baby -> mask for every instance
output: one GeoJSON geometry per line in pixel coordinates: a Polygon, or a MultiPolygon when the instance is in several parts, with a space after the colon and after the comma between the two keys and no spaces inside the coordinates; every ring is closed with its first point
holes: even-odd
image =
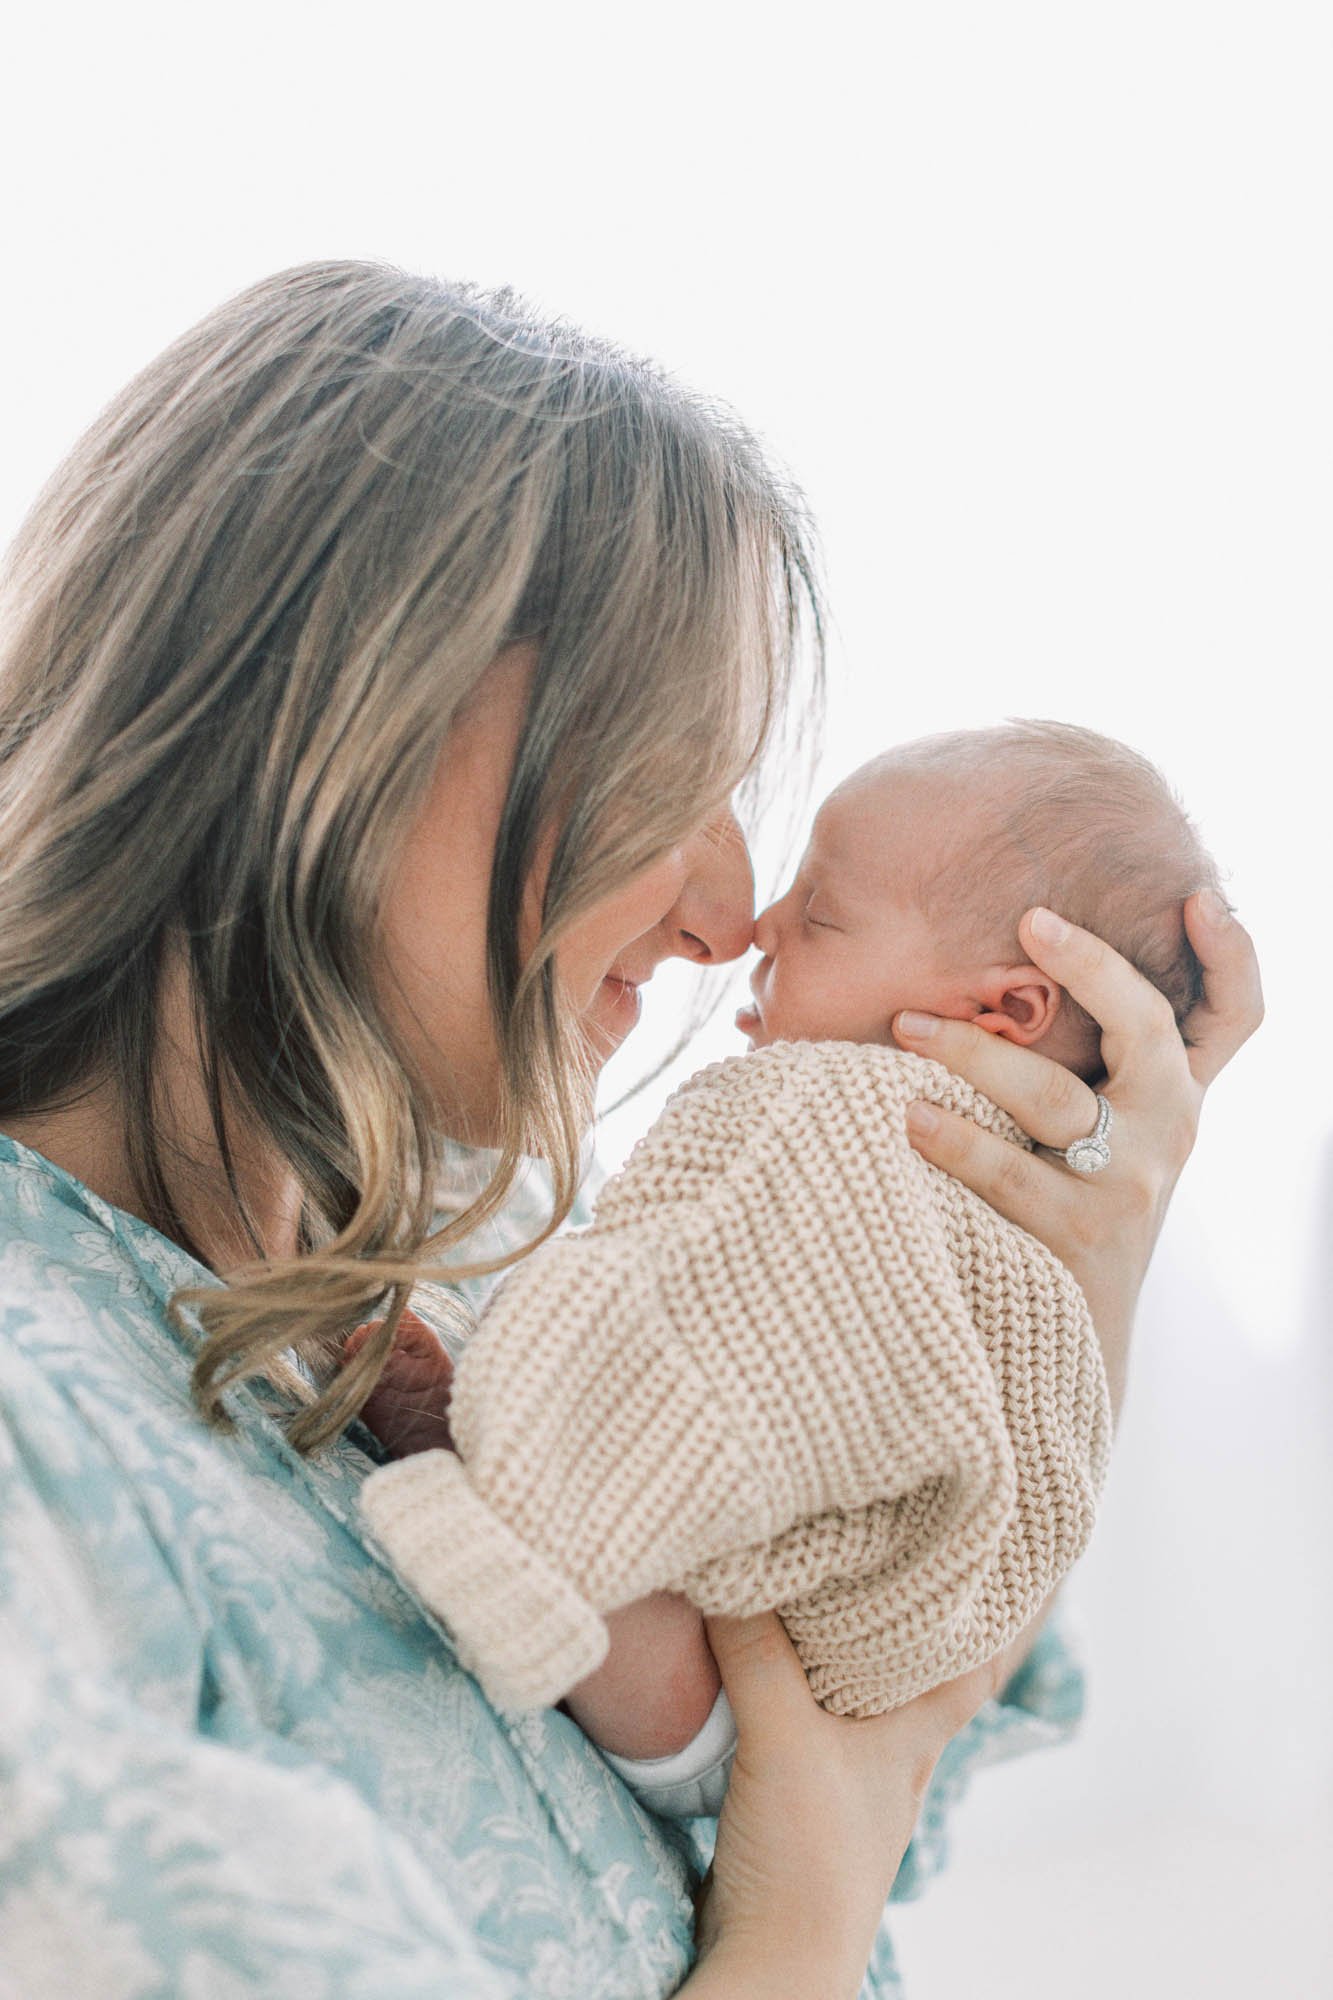
{"type": "MultiPolygon", "coordinates": [[[[1182,904],[1193,891],[1218,884],[1216,870],[1160,775],[1136,753],[1093,732],[1053,723],[1026,722],[929,738],[885,754],[858,770],[823,803],[791,888],[759,916],[754,939],[763,956],[751,979],[753,1001],[736,1018],[752,1049],[809,1041],[896,1047],[893,1029],[906,1009],[965,1020],[1047,1055],[1094,1084],[1102,1074],[1098,1027],[1056,983],[1024,957],[1016,928],[1024,910],[1041,903],[1094,932],[1132,961],[1167,996],[1181,1022],[1201,996],[1201,974],[1183,929],[1182,904]]],[[[735,1734],[697,1606],[677,1591],[655,1590],[606,1614],[610,1645],[603,1663],[566,1693],[564,1705],[648,1805],[675,1814],[719,1810],[735,1734]]],[[[427,1328],[408,1321],[390,1371],[366,1408],[366,1419],[396,1456],[424,1450],[447,1437],[450,1367],[427,1328]]],[[[1103,1412],[1091,1412],[1080,1447],[1100,1467],[1106,1442],[1103,1412]]],[[[1058,1557],[1061,1570],[1076,1556],[1090,1527],[1091,1499],[1083,1493],[1081,1522],[1058,1557]]],[[[1014,1511],[1014,1490],[996,1485],[983,1504],[1014,1511]]],[[[1059,1336],[1071,1349],[1077,1336],[1067,1317],[1059,1336]]],[[[828,1590],[807,1600],[828,1609],[828,1590]]]]}
{"type": "Polygon", "coordinates": [[[903,1010],[963,1020],[1047,1055],[1094,1083],[1102,1073],[1098,1029],[1087,1013],[1023,955],[1016,925],[1027,908],[1043,904],[1111,944],[1168,997],[1180,1023],[1202,996],[1201,970],[1185,935],[1182,902],[1199,887],[1217,887],[1217,870],[1159,772],[1128,747],[1091,731],[1053,722],[1015,722],[1001,727],[928,737],[891,751],[860,768],[823,802],[793,884],[757,921],[754,941],[764,956],[751,981],[754,1002],[736,1017],[752,1048],[787,1038],[893,1043],[892,1022],[903,1010]]]}

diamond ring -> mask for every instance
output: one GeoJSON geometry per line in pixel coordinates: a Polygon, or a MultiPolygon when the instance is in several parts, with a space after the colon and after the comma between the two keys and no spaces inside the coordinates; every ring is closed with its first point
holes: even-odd
{"type": "Polygon", "coordinates": [[[1110,1148],[1108,1142],[1113,1120],[1112,1108],[1108,1100],[1099,1093],[1095,1093],[1098,1106],[1097,1122],[1091,1134],[1072,1143],[1062,1154],[1066,1164],[1075,1172],[1087,1176],[1101,1172],[1110,1163],[1110,1148]]]}

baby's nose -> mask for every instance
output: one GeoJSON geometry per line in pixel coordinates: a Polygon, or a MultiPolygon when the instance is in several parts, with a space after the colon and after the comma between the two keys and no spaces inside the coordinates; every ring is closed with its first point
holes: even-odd
{"type": "Polygon", "coordinates": [[[767,906],[758,916],[755,921],[753,938],[754,945],[766,959],[776,955],[778,926],[775,913],[779,905],[775,902],[767,906]]]}

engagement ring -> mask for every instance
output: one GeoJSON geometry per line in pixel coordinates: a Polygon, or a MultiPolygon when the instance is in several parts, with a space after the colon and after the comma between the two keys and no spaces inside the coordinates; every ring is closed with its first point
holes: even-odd
{"type": "Polygon", "coordinates": [[[1063,1157],[1068,1166],[1077,1173],[1090,1176],[1100,1172],[1110,1163],[1110,1150],[1108,1140],[1113,1118],[1112,1107],[1105,1097],[1096,1092],[1098,1107],[1097,1122],[1093,1132],[1086,1137],[1076,1141],[1064,1150],[1063,1157]]]}

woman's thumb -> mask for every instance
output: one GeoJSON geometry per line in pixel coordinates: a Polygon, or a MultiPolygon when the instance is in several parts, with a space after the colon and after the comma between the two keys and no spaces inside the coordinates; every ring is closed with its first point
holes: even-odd
{"type": "Polygon", "coordinates": [[[801,1662],[777,1612],[771,1611],[740,1617],[705,1615],[705,1630],[736,1720],[738,1734],[765,1733],[771,1729],[781,1735],[783,1724],[798,1717],[807,1720],[813,1701],[801,1662]]]}

